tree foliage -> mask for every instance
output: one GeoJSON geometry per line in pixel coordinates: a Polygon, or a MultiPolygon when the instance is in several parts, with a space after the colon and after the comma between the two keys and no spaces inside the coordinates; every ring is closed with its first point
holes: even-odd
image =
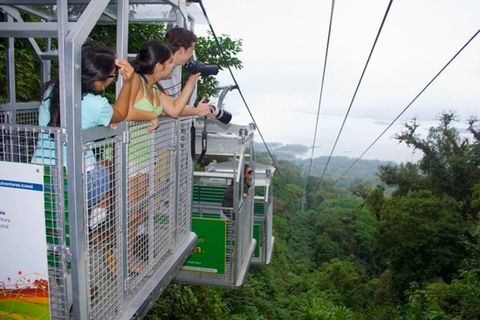
{"type": "Polygon", "coordinates": [[[478,119],[470,118],[468,131],[472,140],[461,136],[458,130],[452,124],[457,120],[454,112],[440,114],[438,127],[431,127],[426,138],[422,138],[417,132],[419,125],[415,119],[405,125],[406,130],[396,136],[399,141],[405,143],[410,147],[423,153],[423,157],[418,164],[408,164],[397,166],[391,165],[382,167],[380,171],[380,177],[386,184],[399,186],[396,193],[405,195],[410,191],[426,189],[431,190],[434,194],[450,196],[457,200],[461,206],[464,217],[473,219],[477,219],[477,210],[472,209],[472,189],[478,182],[480,178],[480,156],[479,133],[475,128],[478,119]]]}
{"type": "Polygon", "coordinates": [[[385,203],[383,217],[379,225],[375,242],[377,252],[385,266],[392,271],[395,288],[400,295],[408,288],[411,282],[423,283],[439,278],[449,281],[456,275],[463,259],[466,258],[466,249],[465,245],[467,229],[467,225],[462,217],[458,203],[453,198],[436,196],[428,191],[420,191],[410,193],[404,196],[395,197],[385,203]]]}

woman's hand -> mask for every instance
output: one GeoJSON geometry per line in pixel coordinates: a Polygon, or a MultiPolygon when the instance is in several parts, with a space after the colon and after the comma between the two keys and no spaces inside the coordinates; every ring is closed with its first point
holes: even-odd
{"type": "Polygon", "coordinates": [[[208,116],[209,118],[213,118],[214,116],[212,113],[212,109],[210,104],[206,102],[204,102],[205,98],[204,96],[198,103],[196,107],[197,115],[200,116],[208,116]]]}
{"type": "Polygon", "coordinates": [[[152,132],[159,127],[160,123],[159,119],[157,118],[159,117],[155,117],[155,119],[150,120],[151,125],[147,128],[149,132],[152,132]]]}
{"type": "Polygon", "coordinates": [[[189,76],[186,82],[186,85],[191,85],[195,86],[196,83],[201,75],[200,71],[199,73],[193,74],[189,76]]]}
{"type": "Polygon", "coordinates": [[[126,60],[122,59],[117,59],[116,58],[115,63],[118,68],[121,75],[124,83],[128,84],[132,82],[133,77],[134,73],[134,70],[130,63],[126,60]]]}

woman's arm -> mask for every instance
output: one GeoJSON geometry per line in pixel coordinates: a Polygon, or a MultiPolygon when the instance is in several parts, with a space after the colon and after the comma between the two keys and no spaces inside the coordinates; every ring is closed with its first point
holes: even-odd
{"type": "Polygon", "coordinates": [[[161,102],[163,106],[164,112],[168,115],[172,117],[177,117],[181,115],[195,87],[199,77],[200,77],[200,73],[196,73],[198,74],[191,75],[188,79],[184,87],[181,91],[179,95],[174,99],[170,96],[162,92],[160,95],[161,102]]]}
{"type": "Polygon", "coordinates": [[[212,109],[209,103],[204,102],[204,98],[202,98],[196,107],[190,106],[186,106],[182,111],[180,115],[181,116],[207,116],[212,117],[212,109]]]}
{"type": "Polygon", "coordinates": [[[122,76],[123,81],[123,85],[113,107],[113,114],[111,119],[110,124],[115,124],[120,122],[124,120],[127,116],[129,108],[130,99],[132,83],[132,80],[134,72],[133,67],[125,60],[121,59],[117,59],[115,62],[119,69],[119,72],[122,76]]]}

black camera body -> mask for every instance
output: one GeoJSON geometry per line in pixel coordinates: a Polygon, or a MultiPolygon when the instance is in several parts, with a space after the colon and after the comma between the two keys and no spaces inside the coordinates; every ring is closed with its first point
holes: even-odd
{"type": "MultiPolygon", "coordinates": [[[[215,117],[216,119],[224,124],[229,124],[232,118],[232,114],[225,110],[217,107],[211,104],[210,103],[210,108],[212,113],[215,117]]],[[[197,106],[200,101],[202,97],[197,97],[197,98],[194,104],[194,107],[198,107],[197,106]]],[[[203,103],[209,103],[209,99],[205,98],[203,103]]]]}
{"type": "Polygon", "coordinates": [[[198,61],[194,60],[190,60],[185,66],[186,71],[191,74],[201,73],[201,77],[206,77],[212,75],[217,75],[219,71],[219,66],[215,65],[208,65],[198,61]]]}

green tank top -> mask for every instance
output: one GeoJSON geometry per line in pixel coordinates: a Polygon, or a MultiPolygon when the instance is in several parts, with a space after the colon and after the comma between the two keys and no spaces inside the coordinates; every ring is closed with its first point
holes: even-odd
{"type": "Polygon", "coordinates": [[[154,102],[153,104],[148,100],[146,90],[146,83],[142,75],[139,75],[142,82],[144,93],[144,95],[142,99],[141,99],[133,105],[133,107],[139,110],[149,112],[155,112],[156,116],[160,116],[163,111],[163,107],[160,103],[157,107],[155,97],[157,93],[159,90],[157,86],[153,86],[153,94],[154,92],[153,98],[154,102]]]}

